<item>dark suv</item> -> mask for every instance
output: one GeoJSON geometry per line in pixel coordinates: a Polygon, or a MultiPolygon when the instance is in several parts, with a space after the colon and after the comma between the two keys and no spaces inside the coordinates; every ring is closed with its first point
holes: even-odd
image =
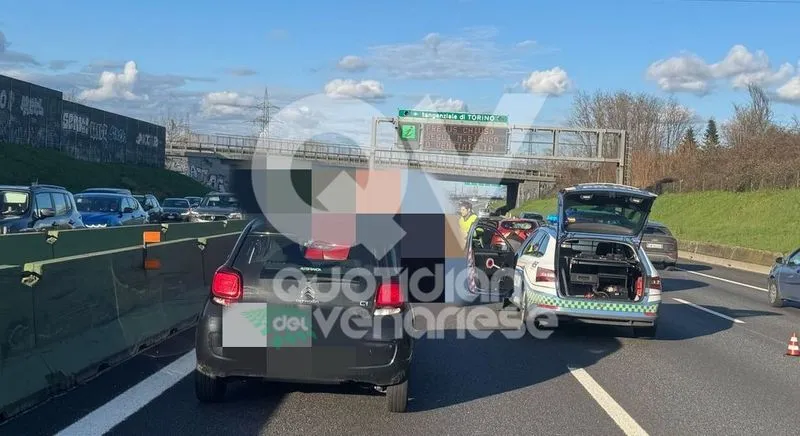
{"type": "Polygon", "coordinates": [[[408,398],[408,373],[412,355],[413,337],[405,327],[411,312],[408,296],[401,284],[399,250],[393,247],[379,259],[361,245],[352,247],[276,233],[262,218],[246,225],[227,262],[218,269],[213,277],[210,294],[201,314],[196,332],[196,353],[195,390],[199,401],[219,401],[224,397],[227,380],[255,377],[268,380],[310,384],[353,383],[370,387],[386,394],[389,412],[405,412],[408,398]]]}
{"type": "Polygon", "coordinates": [[[77,209],[72,193],[60,186],[36,184],[29,186],[16,186],[0,185],[0,233],[14,233],[31,231],[62,230],[81,228],[85,227],[80,214],[77,209]]]}

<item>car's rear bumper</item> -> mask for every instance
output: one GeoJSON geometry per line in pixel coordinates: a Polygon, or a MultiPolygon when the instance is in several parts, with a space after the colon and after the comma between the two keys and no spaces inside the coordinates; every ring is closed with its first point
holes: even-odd
{"type": "Polygon", "coordinates": [[[677,264],[678,258],[678,253],[654,252],[648,252],[647,256],[653,264],[662,264],[673,265],[677,264]]]}
{"type": "Polygon", "coordinates": [[[413,352],[413,340],[409,335],[383,340],[368,339],[370,335],[360,340],[353,339],[344,343],[340,341],[328,342],[325,338],[313,339],[311,346],[285,347],[222,348],[222,322],[221,311],[209,304],[200,319],[196,333],[196,347],[197,371],[209,376],[231,378],[258,378],[275,381],[317,384],[360,383],[386,387],[406,381],[413,352]]]}
{"type": "Polygon", "coordinates": [[[608,325],[647,326],[654,325],[658,318],[658,311],[660,304],[660,298],[656,301],[650,301],[647,297],[643,302],[634,303],[581,299],[567,299],[539,292],[528,290],[526,296],[529,308],[534,309],[541,315],[540,322],[546,326],[550,326],[547,320],[554,321],[553,316],[557,318],[558,322],[577,322],[608,325]]]}

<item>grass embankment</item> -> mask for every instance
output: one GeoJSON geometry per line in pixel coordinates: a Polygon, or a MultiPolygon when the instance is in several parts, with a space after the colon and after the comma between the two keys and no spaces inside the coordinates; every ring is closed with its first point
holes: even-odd
{"type": "MultiPolygon", "coordinates": [[[[780,191],[762,191],[742,193],[712,191],[681,194],[664,194],[657,199],[650,218],[667,225],[679,240],[715,243],[784,253],[794,250],[800,246],[800,228],[797,224],[800,216],[800,190],[784,190],[780,191]]],[[[527,201],[523,206],[511,212],[516,215],[521,211],[534,211],[546,214],[553,213],[557,207],[554,199],[527,201]]]]}
{"type": "Polygon", "coordinates": [[[81,161],[59,152],[27,146],[0,144],[0,184],[13,184],[28,185],[37,180],[42,184],[52,184],[62,186],[75,193],[90,187],[116,187],[129,189],[135,193],[149,193],[155,195],[159,200],[172,196],[202,196],[211,189],[189,177],[171,170],[110,163],[100,163],[81,161]]]}

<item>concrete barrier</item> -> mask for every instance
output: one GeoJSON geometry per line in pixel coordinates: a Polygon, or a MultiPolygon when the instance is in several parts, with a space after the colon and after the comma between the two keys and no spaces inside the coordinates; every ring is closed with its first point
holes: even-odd
{"type": "Polygon", "coordinates": [[[211,274],[227,257],[240,232],[200,238],[189,238],[27,263],[23,265],[0,266],[0,288],[4,292],[0,303],[0,421],[17,414],[96,375],[195,323],[208,295],[211,274]]]}
{"type": "Polygon", "coordinates": [[[756,265],[764,267],[768,267],[774,264],[775,259],[783,255],[782,253],[738,247],[719,244],[689,241],[679,241],[679,247],[682,252],[689,255],[693,254],[722,260],[726,260],[744,264],[756,265]]]}
{"type": "Polygon", "coordinates": [[[94,229],[65,230],[6,235],[0,235],[0,265],[22,265],[28,263],[130,247],[138,247],[142,245],[144,232],[161,232],[161,241],[170,241],[241,232],[249,221],[243,220],[233,220],[225,222],[197,223],[153,224],[94,229]]]}

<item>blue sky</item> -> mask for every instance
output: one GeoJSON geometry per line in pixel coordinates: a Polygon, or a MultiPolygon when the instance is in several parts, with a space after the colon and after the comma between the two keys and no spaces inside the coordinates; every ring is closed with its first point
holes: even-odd
{"type": "Polygon", "coordinates": [[[733,101],[744,101],[745,93],[733,85],[758,82],[775,94],[777,119],[787,121],[800,107],[797,30],[800,25],[800,3],[657,0],[523,1],[438,0],[305,2],[240,1],[236,2],[141,1],[135,2],[66,1],[28,2],[0,0],[0,31],[6,47],[0,46],[0,73],[74,93],[85,103],[148,119],[168,114],[189,114],[198,129],[244,132],[266,84],[279,107],[308,94],[325,93],[362,97],[388,115],[419,103],[427,94],[431,108],[491,111],[504,92],[527,92],[548,97],[535,122],[542,124],[563,124],[575,91],[616,90],[643,91],[665,96],[672,95],[702,118],[713,116],[722,121],[730,115],[733,101]],[[102,86],[99,79],[104,70],[115,74],[102,86]],[[124,64],[136,62],[124,75],[124,64]],[[344,56],[357,57],[339,65],[344,56]]]}

